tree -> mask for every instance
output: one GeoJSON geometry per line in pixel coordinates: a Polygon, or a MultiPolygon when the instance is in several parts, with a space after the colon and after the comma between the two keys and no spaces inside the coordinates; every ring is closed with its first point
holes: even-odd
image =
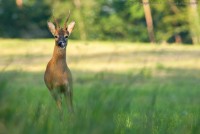
{"type": "Polygon", "coordinates": [[[19,8],[16,4],[16,0],[2,0],[4,1],[0,1],[0,12],[1,10],[0,17],[1,18],[0,25],[0,33],[1,37],[22,37],[26,38],[41,37],[46,37],[49,35],[47,29],[46,23],[48,19],[50,16],[50,8],[48,4],[43,1],[37,0],[31,2],[27,1],[23,3],[23,7],[19,8]]]}
{"type": "Polygon", "coordinates": [[[151,43],[154,43],[155,42],[154,31],[153,26],[153,22],[151,12],[149,0],[142,0],[143,4],[144,11],[146,20],[147,27],[149,38],[151,43]]]}
{"type": "Polygon", "coordinates": [[[190,0],[189,8],[189,12],[188,16],[189,14],[189,19],[190,29],[192,36],[192,40],[194,44],[200,44],[200,20],[199,20],[200,18],[199,18],[197,2],[196,0],[190,0]]]}
{"type": "Polygon", "coordinates": [[[189,29],[188,18],[187,13],[188,15],[187,4],[187,0],[167,0],[165,1],[155,0],[153,4],[152,2],[151,9],[154,20],[154,28],[157,41],[160,42],[175,43],[173,42],[180,43],[192,43],[189,29]]]}
{"type": "Polygon", "coordinates": [[[76,9],[79,20],[78,26],[79,26],[80,33],[80,37],[82,40],[86,40],[87,38],[86,30],[85,29],[85,25],[83,19],[83,15],[82,11],[81,7],[82,9],[82,4],[80,0],[73,0],[73,2],[77,10],[76,9]]]}

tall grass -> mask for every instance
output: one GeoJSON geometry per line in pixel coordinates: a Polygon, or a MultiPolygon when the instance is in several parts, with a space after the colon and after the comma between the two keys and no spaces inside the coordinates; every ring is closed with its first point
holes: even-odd
{"type": "Polygon", "coordinates": [[[64,134],[68,133],[87,134],[118,133],[123,134],[146,133],[159,134],[198,134],[200,131],[200,101],[199,96],[200,92],[199,88],[200,70],[198,62],[200,58],[200,48],[187,46],[153,46],[124,43],[124,46],[107,42],[89,42],[87,46],[84,43],[72,41],[68,47],[68,58],[74,78],[74,95],[75,115],[72,116],[68,115],[65,102],[63,103],[64,117],[60,120],[58,111],[55,104],[43,82],[43,76],[45,65],[51,57],[53,46],[48,49],[44,49],[53,41],[47,40],[32,40],[28,43],[23,40],[3,40],[0,47],[5,52],[0,54],[2,62],[0,64],[2,70],[0,74],[0,133],[15,134],[55,133],[64,134]],[[20,42],[18,47],[14,42],[20,42]]]}

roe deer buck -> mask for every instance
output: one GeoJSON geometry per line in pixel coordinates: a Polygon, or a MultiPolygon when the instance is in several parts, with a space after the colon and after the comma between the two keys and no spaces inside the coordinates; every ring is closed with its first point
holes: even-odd
{"type": "Polygon", "coordinates": [[[55,38],[55,43],[53,55],[50,61],[48,62],[44,76],[44,79],[45,83],[49,90],[51,94],[55,100],[59,110],[62,114],[62,105],[61,107],[62,101],[62,96],[60,95],[64,94],[69,112],[72,113],[74,112],[72,98],[73,94],[72,83],[72,76],[70,70],[67,65],[66,58],[66,50],[68,38],[72,32],[75,25],[75,21],[71,22],[67,27],[67,22],[70,16],[70,11],[69,14],[64,24],[64,28],[60,28],[60,27],[57,20],[53,17],[55,22],[56,26],[51,22],[47,22],[50,31],[53,35],[55,38]]]}

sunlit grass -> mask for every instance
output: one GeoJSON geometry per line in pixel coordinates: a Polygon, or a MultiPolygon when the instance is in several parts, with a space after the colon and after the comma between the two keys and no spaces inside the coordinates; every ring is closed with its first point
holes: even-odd
{"type": "Polygon", "coordinates": [[[44,134],[45,133],[58,133],[62,134],[69,133],[85,134],[120,133],[137,133],[151,133],[158,134],[162,133],[187,134],[189,133],[196,134],[200,132],[200,101],[199,97],[200,91],[199,89],[200,85],[200,46],[166,45],[156,45],[138,43],[124,42],[106,42],[94,41],[86,42],[69,40],[67,51],[67,58],[68,64],[72,72],[74,80],[74,100],[76,115],[70,118],[66,111],[66,103],[63,104],[65,115],[63,121],[60,121],[58,111],[55,104],[43,82],[43,76],[46,65],[52,55],[54,44],[53,39],[24,40],[18,39],[0,39],[0,129],[0,133],[14,133],[18,134],[25,133],[33,134],[38,133],[44,134]]]}
{"type": "MultiPolygon", "coordinates": [[[[198,62],[200,59],[200,47],[194,46],[181,46],[183,45],[176,46],[141,44],[125,42],[86,42],[74,41],[70,41],[67,49],[68,61],[69,66],[73,69],[81,70],[96,71],[108,70],[111,71],[124,71],[146,67],[155,68],[159,64],[166,67],[178,68],[199,69],[200,67],[200,62],[198,62]]],[[[54,41],[50,39],[40,40],[21,40],[17,39],[13,40],[5,39],[1,39],[0,49],[1,51],[0,56],[1,58],[0,69],[4,67],[7,62],[12,61],[12,65],[9,66],[8,70],[21,69],[27,71],[43,71],[46,64],[48,62],[52,55],[54,45],[54,41]]]]}

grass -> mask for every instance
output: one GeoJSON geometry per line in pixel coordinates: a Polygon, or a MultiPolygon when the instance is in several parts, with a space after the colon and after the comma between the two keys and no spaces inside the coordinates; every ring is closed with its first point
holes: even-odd
{"type": "Polygon", "coordinates": [[[12,39],[0,39],[0,104],[0,133],[5,134],[26,134],[45,133],[52,134],[56,133],[63,134],[69,133],[86,134],[108,134],[112,133],[121,134],[136,134],[140,133],[149,134],[196,134],[200,133],[200,89],[199,91],[200,83],[200,46],[176,46],[154,45],[123,42],[91,42],[69,41],[67,56],[68,63],[74,78],[74,101],[76,114],[73,117],[69,116],[66,110],[66,104],[62,104],[65,112],[62,122],[59,118],[59,113],[53,100],[43,82],[43,76],[46,65],[51,57],[54,45],[53,40],[49,39],[30,40],[12,39]]]}

